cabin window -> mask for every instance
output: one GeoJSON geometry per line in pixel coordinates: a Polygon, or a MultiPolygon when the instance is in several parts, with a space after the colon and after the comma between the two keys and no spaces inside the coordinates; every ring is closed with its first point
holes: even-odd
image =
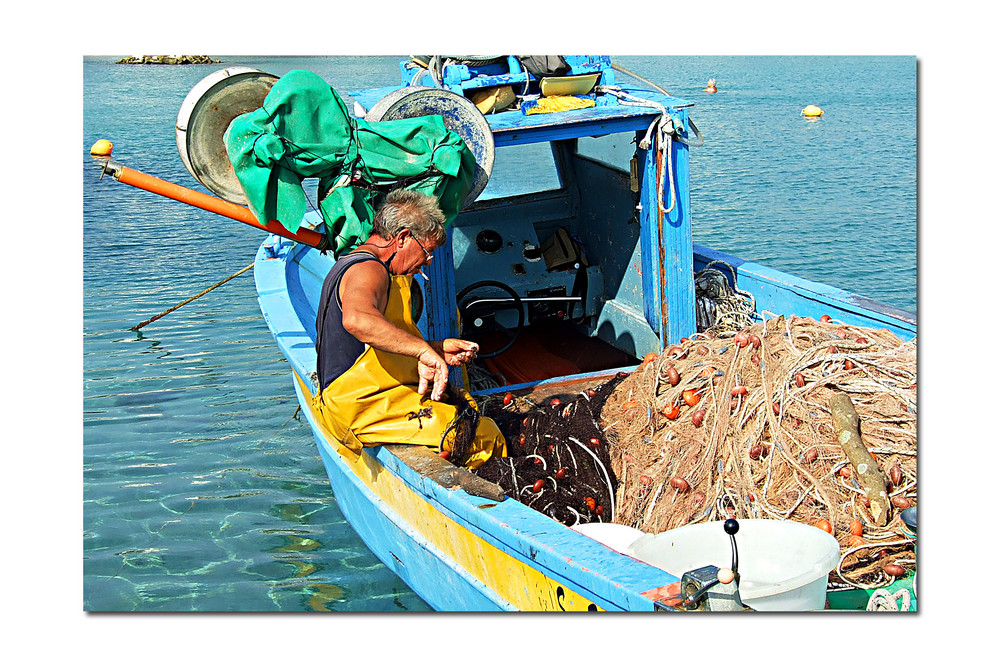
{"type": "Polygon", "coordinates": [[[478,199],[480,201],[561,189],[561,185],[549,142],[531,144],[496,147],[495,158],[491,179],[478,199]]]}
{"type": "Polygon", "coordinates": [[[619,170],[628,171],[630,161],[635,151],[635,137],[633,133],[626,132],[594,137],[585,137],[578,139],[577,154],[619,170]]]}

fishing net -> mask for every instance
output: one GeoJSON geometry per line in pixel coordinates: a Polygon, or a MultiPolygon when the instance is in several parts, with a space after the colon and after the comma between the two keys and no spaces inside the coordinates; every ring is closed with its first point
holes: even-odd
{"type": "Polygon", "coordinates": [[[610,522],[616,512],[617,482],[612,468],[607,437],[598,422],[602,406],[617,385],[628,376],[621,374],[611,380],[573,396],[562,395],[549,398],[537,405],[526,397],[508,395],[486,399],[481,403],[483,414],[494,419],[507,441],[508,457],[490,460],[476,470],[478,475],[499,485],[507,495],[567,525],[599,521],[610,522]]]}
{"type": "Polygon", "coordinates": [[[914,564],[913,538],[899,518],[901,510],[916,503],[916,341],[903,342],[891,332],[796,317],[770,317],[749,325],[736,308],[712,328],[645,360],[637,369],[576,395],[549,397],[535,404],[525,396],[489,397],[481,403],[483,414],[494,419],[507,439],[509,457],[488,461],[476,473],[500,485],[507,495],[567,525],[599,521],[628,525],[649,533],[658,533],[685,525],[728,518],[781,519],[821,526],[825,520],[841,545],[842,559],[830,578],[831,587],[879,588],[914,564]],[[846,393],[859,419],[861,440],[886,478],[892,503],[884,525],[877,522],[858,475],[837,438],[830,400],[846,393]]]}
{"type": "MultiPolygon", "coordinates": [[[[449,424],[442,435],[438,450],[442,450],[449,434],[454,433],[451,443],[449,459],[459,462],[464,461],[475,438],[481,416],[479,412],[467,398],[465,392],[449,384],[447,395],[457,407],[454,419],[449,424]]],[[[423,416],[416,412],[409,415],[411,419],[423,416]]]]}
{"type": "Polygon", "coordinates": [[[482,403],[483,414],[493,418],[507,439],[509,457],[486,462],[476,473],[500,485],[509,496],[569,526],[596,521],[619,523],[653,534],[694,523],[727,519],[784,519],[830,529],[841,545],[841,561],[830,577],[830,585],[872,589],[886,585],[915,564],[913,536],[900,519],[899,512],[917,502],[916,339],[904,343],[892,332],[797,317],[770,316],[752,325],[735,306],[711,328],[657,355],[649,355],[633,373],[620,373],[610,381],[573,396],[559,396],[535,403],[523,396],[488,397],[482,403]],[[835,394],[846,394],[858,417],[860,439],[887,480],[892,504],[883,525],[877,520],[855,469],[838,440],[830,403],[835,394]]]}
{"type": "Polygon", "coordinates": [[[903,342],[891,332],[794,317],[769,317],[738,332],[702,333],[646,360],[609,395],[599,420],[607,434],[613,470],[618,481],[615,522],[656,533],[693,523],[729,518],[787,519],[814,525],[826,520],[842,547],[842,560],[831,580],[866,589],[886,583],[885,565],[913,563],[913,539],[907,539],[898,512],[916,502],[916,341],[903,342]],[[891,506],[887,523],[879,526],[851,463],[836,438],[829,400],[840,391],[849,397],[859,417],[861,440],[890,481],[891,506]]]}

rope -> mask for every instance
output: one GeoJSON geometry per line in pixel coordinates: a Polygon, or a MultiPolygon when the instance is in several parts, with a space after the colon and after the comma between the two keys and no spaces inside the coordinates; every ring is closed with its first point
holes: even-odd
{"type": "MultiPolygon", "coordinates": [[[[649,80],[635,73],[616,64],[612,63],[612,68],[631,76],[648,85],[668,97],[673,97],[668,91],[649,80]]],[[[697,142],[690,142],[685,138],[678,135],[677,140],[687,145],[694,147],[699,147],[704,145],[704,139],[693,120],[689,118],[688,121],[691,129],[695,134],[697,138],[697,142]]]]}
{"type": "Polygon", "coordinates": [[[613,522],[615,517],[615,494],[608,471],[598,457],[581,442],[570,435],[567,439],[577,445],[591,456],[595,461],[604,475],[609,491],[609,496],[611,516],[613,522]]]}
{"type": "Polygon", "coordinates": [[[666,90],[654,83],[612,62],[612,68],[631,76],[654,88],[666,96],[671,97],[672,95],[666,90]]]}
{"type": "Polygon", "coordinates": [[[886,542],[873,542],[849,549],[843,552],[836,568],[836,572],[842,581],[851,585],[857,588],[866,589],[871,589],[876,587],[873,585],[866,585],[849,579],[844,573],[842,569],[846,559],[850,554],[867,549],[883,549],[888,547],[907,546],[913,543],[913,540],[897,540],[886,542]]]}
{"type": "Polygon", "coordinates": [[[296,418],[301,410],[301,405],[297,405],[295,410],[290,418],[278,429],[258,444],[257,449],[259,449],[268,442],[285,428],[290,422],[296,418]]]}
{"type": "Polygon", "coordinates": [[[713,260],[695,275],[696,295],[709,301],[712,307],[710,312],[706,312],[706,317],[710,320],[705,323],[707,329],[722,332],[737,332],[750,326],[756,321],[756,305],[754,296],[736,287],[737,281],[735,269],[723,260],[713,260]],[[712,265],[722,265],[729,269],[732,279],[732,286],[721,271],[714,269],[712,265]]]}
{"type": "MultiPolygon", "coordinates": [[[[409,83],[410,86],[416,86],[425,74],[429,74],[429,70],[424,67],[415,70],[415,72],[409,83]]],[[[413,62],[421,62],[415,60],[413,62]]]]}
{"type": "Polygon", "coordinates": [[[905,589],[901,589],[894,594],[885,589],[878,589],[872,594],[866,607],[866,611],[889,611],[893,612],[904,611],[909,611],[911,602],[909,592],[905,589]]]}
{"type": "Polygon", "coordinates": [[[655,141],[656,149],[667,164],[666,172],[669,179],[669,189],[671,197],[671,205],[667,208],[663,208],[663,174],[657,179],[657,205],[660,215],[664,215],[672,211],[676,204],[676,190],[674,179],[672,156],[672,143],[676,128],[672,118],[665,106],[657,102],[636,96],[623,91],[619,86],[596,86],[595,91],[601,94],[609,94],[617,98],[622,105],[652,107],[658,110],[660,114],[649,126],[638,147],[648,151],[655,141]]]}
{"type": "Polygon", "coordinates": [[[525,75],[525,79],[524,86],[522,90],[522,97],[527,96],[530,86],[530,76],[526,65],[519,60],[518,61],[522,68],[522,70],[525,75]]]}
{"type": "Polygon", "coordinates": [[[657,142],[661,155],[665,155],[667,164],[667,172],[669,180],[669,190],[671,197],[671,203],[669,208],[664,209],[662,202],[663,200],[663,178],[658,179],[657,196],[657,206],[661,216],[666,214],[672,211],[676,204],[676,190],[674,180],[674,173],[672,159],[672,151],[673,131],[667,133],[664,128],[664,124],[662,121],[659,125],[659,138],[657,142]]]}
{"type": "Polygon", "coordinates": [[[185,300],[153,317],[134,326],[129,329],[131,331],[136,331],[150,323],[157,320],[202,296],[238,276],[253,267],[254,262],[221,281],[204,290],[191,298],[185,300]]]}
{"type": "Polygon", "coordinates": [[[443,88],[443,72],[445,67],[449,62],[447,58],[444,59],[440,56],[436,55],[431,58],[430,64],[431,74],[436,87],[443,88]]]}

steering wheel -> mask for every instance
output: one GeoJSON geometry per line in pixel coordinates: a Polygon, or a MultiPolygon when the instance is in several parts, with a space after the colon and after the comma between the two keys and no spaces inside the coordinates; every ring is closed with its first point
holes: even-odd
{"type": "Polygon", "coordinates": [[[525,318],[521,298],[509,285],[496,281],[485,280],[472,283],[459,292],[456,298],[461,322],[461,337],[476,342],[485,334],[500,333],[504,341],[497,350],[486,352],[479,351],[478,358],[488,358],[496,356],[508,350],[515,342],[524,326],[525,318]],[[497,314],[509,310],[517,311],[517,324],[512,330],[497,322],[497,314]]]}

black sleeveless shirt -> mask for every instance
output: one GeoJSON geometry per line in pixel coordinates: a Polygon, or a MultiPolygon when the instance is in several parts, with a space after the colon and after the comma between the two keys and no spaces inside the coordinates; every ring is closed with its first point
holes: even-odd
{"type": "Polygon", "coordinates": [[[317,311],[316,329],[317,333],[316,341],[317,365],[320,392],[351,367],[364,351],[366,345],[345,330],[343,324],[343,314],[342,305],[339,295],[339,285],[346,270],[353,265],[367,261],[374,261],[386,266],[378,258],[365,252],[346,254],[337,260],[324,282],[317,311]]]}

